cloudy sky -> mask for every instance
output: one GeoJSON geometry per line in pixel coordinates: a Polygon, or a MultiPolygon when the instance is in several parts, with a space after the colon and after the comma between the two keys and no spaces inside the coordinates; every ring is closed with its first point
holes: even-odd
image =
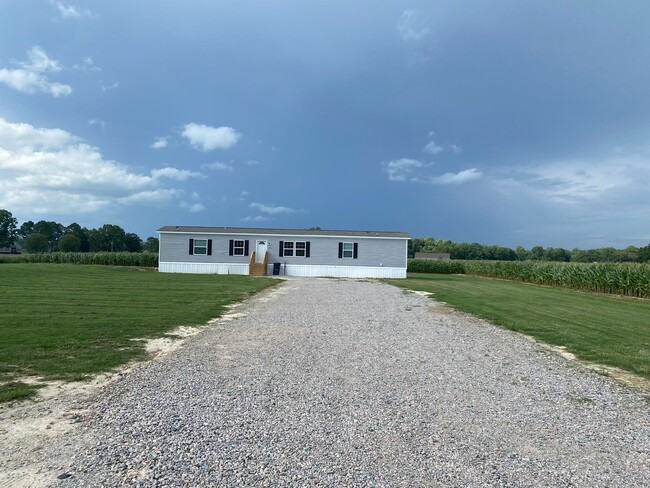
{"type": "Polygon", "coordinates": [[[538,1],[290,1],[160,1],[4,0],[0,5],[0,205],[21,221],[45,219],[94,227],[113,222],[146,238],[162,225],[201,225],[408,231],[412,235],[503,245],[582,247],[646,245],[650,242],[650,2],[538,1]]]}

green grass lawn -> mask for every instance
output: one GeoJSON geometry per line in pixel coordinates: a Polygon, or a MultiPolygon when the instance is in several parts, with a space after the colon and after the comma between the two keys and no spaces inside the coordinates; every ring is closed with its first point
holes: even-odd
{"type": "Polygon", "coordinates": [[[53,379],[77,380],[118,367],[130,361],[147,357],[142,343],[130,339],[159,336],[180,325],[199,325],[222,314],[225,306],[278,282],[271,279],[242,276],[167,274],[148,269],[56,264],[0,264],[0,402],[31,395],[37,387],[19,382],[22,376],[41,376],[53,379]]]}
{"type": "Polygon", "coordinates": [[[549,344],[566,347],[568,351],[587,361],[618,367],[650,379],[650,301],[616,297],[557,288],[470,276],[429,274],[410,274],[406,280],[384,280],[395,285],[409,289],[432,292],[435,299],[446,303],[455,309],[473,314],[510,329],[527,334],[549,344]]]}

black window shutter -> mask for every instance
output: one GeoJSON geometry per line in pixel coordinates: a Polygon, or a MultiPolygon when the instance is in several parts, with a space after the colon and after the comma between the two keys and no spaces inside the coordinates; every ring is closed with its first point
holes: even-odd
{"type": "Polygon", "coordinates": [[[356,259],[358,258],[358,243],[354,243],[353,246],[353,258],[356,259]]]}
{"type": "Polygon", "coordinates": [[[234,242],[235,241],[231,240],[229,242],[229,255],[232,256],[233,256],[234,252],[234,242]]]}
{"type": "Polygon", "coordinates": [[[212,239],[208,239],[207,255],[211,255],[212,253],[212,239]]]}
{"type": "Polygon", "coordinates": [[[189,239],[189,254],[192,255],[193,255],[194,239],[189,239]]]}
{"type": "Polygon", "coordinates": [[[244,255],[247,256],[249,255],[249,240],[245,240],[245,244],[244,255]]]}
{"type": "Polygon", "coordinates": [[[309,258],[310,256],[310,243],[308,240],[306,243],[306,248],[305,257],[309,258]]]}
{"type": "Polygon", "coordinates": [[[339,242],[338,257],[340,258],[338,259],[343,258],[343,243],[341,242],[339,242]]]}
{"type": "Polygon", "coordinates": [[[279,241],[279,257],[284,257],[284,241],[279,241]]]}

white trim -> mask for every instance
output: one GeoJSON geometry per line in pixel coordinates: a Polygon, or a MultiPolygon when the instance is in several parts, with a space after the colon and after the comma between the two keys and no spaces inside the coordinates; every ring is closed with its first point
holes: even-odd
{"type": "Polygon", "coordinates": [[[208,232],[169,231],[156,231],[160,234],[175,234],[198,235],[216,235],[239,236],[255,236],[262,237],[266,236],[275,237],[298,238],[298,237],[307,239],[317,237],[322,237],[342,239],[396,239],[411,240],[410,237],[373,236],[340,235],[335,235],[311,234],[307,235],[291,234],[272,234],[250,233],[208,232]]]}
{"type": "MultiPolygon", "coordinates": [[[[314,277],[336,277],[359,278],[406,278],[406,268],[394,267],[353,266],[319,265],[301,265],[286,263],[282,263],[281,270],[281,275],[291,276],[314,277]]],[[[272,276],[273,265],[269,264],[267,270],[267,275],[272,276]]]]}
{"type": "MultiPolygon", "coordinates": [[[[406,278],[406,268],[392,267],[352,266],[318,265],[300,265],[283,263],[281,267],[281,275],[311,277],[336,277],[359,278],[406,278]]],[[[220,274],[249,275],[249,265],[237,263],[199,263],[177,262],[159,262],[159,272],[176,273],[209,274],[220,274]]],[[[267,268],[267,275],[272,276],[273,265],[269,264],[267,268]]]]}
{"type": "Polygon", "coordinates": [[[159,272],[176,273],[205,274],[224,274],[249,275],[249,264],[233,263],[211,263],[177,262],[159,262],[159,272]]]}

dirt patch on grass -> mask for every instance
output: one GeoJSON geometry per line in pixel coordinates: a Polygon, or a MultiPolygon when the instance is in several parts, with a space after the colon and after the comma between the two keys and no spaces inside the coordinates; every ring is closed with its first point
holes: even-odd
{"type": "MultiPolygon", "coordinates": [[[[60,448],[65,442],[55,442],[58,448],[53,449],[54,441],[59,441],[79,426],[83,415],[97,390],[137,367],[139,363],[131,363],[115,372],[98,375],[89,381],[79,382],[55,381],[39,377],[17,378],[24,383],[44,385],[33,399],[15,401],[0,405],[0,488],[13,488],[46,486],[54,482],[58,476],[64,476],[69,468],[71,446],[60,448]]],[[[189,337],[194,336],[215,323],[233,320],[247,315],[236,311],[241,302],[227,307],[228,312],[202,326],[194,327],[182,326],[166,333],[163,337],[133,339],[143,342],[151,361],[171,353],[181,347],[189,337]]]]}
{"type": "Polygon", "coordinates": [[[569,351],[563,346],[556,346],[547,344],[539,341],[531,337],[525,336],[543,347],[560,355],[571,362],[602,375],[611,377],[627,386],[640,390],[646,395],[650,395],[650,381],[640,376],[616,367],[595,363],[580,359],[574,354],[569,351]]]}

